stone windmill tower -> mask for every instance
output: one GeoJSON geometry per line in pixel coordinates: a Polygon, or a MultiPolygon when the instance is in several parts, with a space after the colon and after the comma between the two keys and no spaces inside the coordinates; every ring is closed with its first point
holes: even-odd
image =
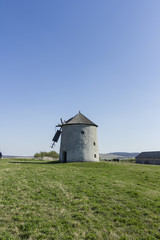
{"type": "Polygon", "coordinates": [[[97,134],[97,128],[98,126],[91,121],[82,114],[79,112],[77,115],[65,122],[61,121],[61,122],[62,123],[57,126],[61,128],[56,133],[53,139],[53,146],[55,141],[56,143],[61,133],[60,155],[59,160],[61,163],[72,162],[95,162],[99,161],[98,145],[97,134]]]}

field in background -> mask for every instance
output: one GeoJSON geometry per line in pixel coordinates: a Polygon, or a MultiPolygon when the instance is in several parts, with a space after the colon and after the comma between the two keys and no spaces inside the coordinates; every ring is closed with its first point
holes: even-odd
{"type": "Polygon", "coordinates": [[[51,162],[25,159],[4,159],[0,161],[0,240],[27,239],[48,239],[52,240],[81,239],[91,240],[98,239],[134,239],[149,240],[160,239],[160,166],[142,165],[119,162],[81,163],[60,164],[55,162],[51,162]]]}

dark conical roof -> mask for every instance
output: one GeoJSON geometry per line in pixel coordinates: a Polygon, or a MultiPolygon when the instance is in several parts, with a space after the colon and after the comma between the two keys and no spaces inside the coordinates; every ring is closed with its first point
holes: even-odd
{"type": "Polygon", "coordinates": [[[80,112],[72,118],[63,123],[63,126],[68,125],[75,125],[79,124],[77,125],[81,124],[94,126],[98,127],[99,126],[95,124],[82,114],[80,112]]]}

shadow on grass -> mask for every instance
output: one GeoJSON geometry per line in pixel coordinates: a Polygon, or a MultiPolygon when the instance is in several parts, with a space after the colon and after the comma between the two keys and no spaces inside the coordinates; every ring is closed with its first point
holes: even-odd
{"type": "Polygon", "coordinates": [[[55,161],[43,162],[24,162],[21,161],[17,162],[8,162],[10,163],[23,164],[59,164],[60,162],[59,161],[55,161]]]}

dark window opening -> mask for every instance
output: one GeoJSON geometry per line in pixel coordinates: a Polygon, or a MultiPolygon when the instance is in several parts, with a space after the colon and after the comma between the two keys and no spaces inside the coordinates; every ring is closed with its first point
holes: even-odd
{"type": "Polygon", "coordinates": [[[94,141],[93,143],[94,147],[96,144],[94,141]]]}
{"type": "Polygon", "coordinates": [[[94,158],[96,158],[96,154],[94,154],[94,158]]]}
{"type": "Polygon", "coordinates": [[[85,132],[84,131],[80,131],[82,132],[80,133],[84,135],[85,132]]]}

